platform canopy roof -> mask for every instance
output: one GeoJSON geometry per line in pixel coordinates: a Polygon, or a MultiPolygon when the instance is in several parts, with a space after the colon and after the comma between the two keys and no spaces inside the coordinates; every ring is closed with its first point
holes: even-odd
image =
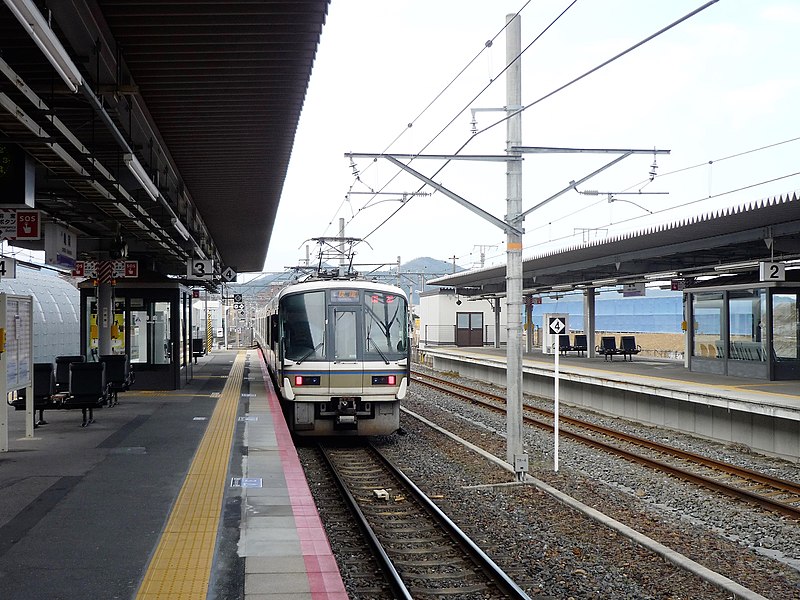
{"type": "MultiPolygon", "coordinates": [[[[730,273],[757,272],[759,261],[800,261],[800,195],[792,193],[628,233],[523,259],[523,292],[532,295],[611,286],[650,280],[694,279],[730,273]]],[[[506,266],[502,265],[448,275],[428,282],[432,285],[452,287],[465,296],[505,296],[506,266]]]]}
{"type": "Polygon", "coordinates": [[[78,238],[78,251],[87,256],[119,255],[127,247],[130,256],[147,262],[145,266],[166,274],[185,274],[187,259],[214,259],[216,271],[228,265],[241,272],[262,270],[299,120],[330,0],[232,0],[221,2],[186,0],[73,0],[69,2],[6,0],[0,3],[0,145],[24,151],[35,167],[35,208],[44,211],[44,220],[70,226],[78,238]]]}

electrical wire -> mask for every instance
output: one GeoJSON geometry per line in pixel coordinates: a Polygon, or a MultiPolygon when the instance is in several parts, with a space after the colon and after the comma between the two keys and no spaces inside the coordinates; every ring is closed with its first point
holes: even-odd
{"type": "MultiPolygon", "coordinates": [[[[682,208],[738,192],[797,176],[800,176],[800,171],[792,173],[750,184],[701,198],[689,201],[685,203],[669,207],[655,211],[651,214],[645,215],[639,215],[622,220],[615,223],[607,223],[598,227],[598,229],[606,228],[614,225],[616,226],[638,220],[651,218],[653,216],[682,208]]],[[[552,243],[567,240],[574,236],[574,233],[549,240],[546,242],[542,242],[525,247],[526,250],[552,243]]],[[[557,221],[551,221],[549,225],[557,221]]],[[[545,226],[541,226],[536,229],[540,229],[545,226]]]]}
{"type": "MultiPolygon", "coordinates": [[[[503,123],[513,116],[521,113],[538,104],[602,69],[637,49],[718,2],[720,0],[711,0],[703,5],[671,23],[633,45],[545,95],[498,120],[494,123],[480,130],[469,138],[463,144],[454,154],[458,154],[474,139],[479,135],[486,132],[503,123]]],[[[408,203],[404,203],[362,239],[365,239],[373,234],[392,218],[408,203]]],[[[566,13],[575,3],[574,1],[523,51],[527,50],[536,40],[566,13]]],[[[437,176],[451,161],[447,160],[430,178],[437,176]]],[[[511,62],[504,70],[510,67],[511,62]]],[[[420,189],[425,188],[423,183],[420,189]]]]}
{"type": "Polygon", "coordinates": [[[575,84],[635,50],[670,30],[714,4],[720,0],[711,0],[705,4],[668,25],[614,56],[536,100],[522,107],[518,110],[500,119],[496,122],[477,132],[479,134],[489,130],[515,116],[538,104],[575,84]]]}
{"type": "MultiPolygon", "coordinates": [[[[380,154],[386,153],[444,94],[475,62],[486,50],[492,46],[494,42],[507,28],[509,23],[508,22],[491,38],[490,38],[478,52],[429,102],[395,137],[385,148],[380,154]]],[[[332,218],[327,225],[325,232],[327,232],[346,201],[349,201],[349,197],[345,194],[345,198],[336,210],[332,218]]],[[[514,14],[516,16],[522,13],[532,0],[526,0],[522,7],[514,14]]],[[[362,210],[368,207],[374,198],[368,199],[363,207],[358,210],[350,219],[352,221],[356,214],[362,210]]],[[[348,191],[352,190],[357,180],[360,181],[360,174],[358,174],[348,191]]],[[[379,191],[383,191],[389,183],[394,180],[395,176],[382,186],[379,191]]],[[[364,170],[368,170],[373,163],[370,163],[364,170]]]]}
{"type": "MultiPolygon", "coordinates": [[[[660,174],[656,176],[657,179],[702,167],[707,166],[760,151],[773,148],[785,144],[800,140],[800,136],[756,148],[740,152],[717,159],[710,160],[700,163],[660,174]]],[[[627,188],[622,191],[627,191],[643,184],[648,184],[652,181],[648,178],[627,188]]]]}
{"type": "MultiPolygon", "coordinates": [[[[709,160],[704,162],[670,171],[657,176],[659,178],[683,172],[704,166],[743,156],[800,140],[800,136],[796,137],[739,152],[716,159],[709,160]]],[[[528,234],[534,232],[569,218],[581,213],[607,201],[604,199],[600,199],[584,207],[554,219],[545,224],[527,230],[528,234]]],[[[641,185],[646,182],[650,182],[649,178],[621,190],[623,193],[641,185]]],[[[677,205],[666,210],[682,207],[684,205],[677,205]]],[[[753,187],[764,184],[762,183],[754,184],[749,187],[753,187]]],[[[741,191],[739,189],[732,191],[741,191]]],[[[663,211],[654,211],[658,213],[663,211]]],[[[643,214],[642,218],[646,218],[643,214]]]]}
{"type": "MultiPolygon", "coordinates": [[[[507,70],[548,31],[578,2],[574,0],[558,15],[511,61],[483,88],[461,109],[455,115],[417,154],[421,153],[428,147],[452,125],[458,117],[488,89],[507,70]]],[[[378,225],[366,235],[362,239],[367,239],[390,220],[408,203],[404,203],[397,209],[388,216],[378,225]]],[[[461,153],[474,138],[484,131],[479,131],[466,140],[452,155],[457,155],[461,153]]],[[[432,178],[439,174],[452,161],[448,159],[429,177],[432,178]]],[[[418,188],[417,193],[426,187],[424,183],[418,188]]],[[[509,19],[506,26],[510,23],[514,19],[509,19]]],[[[400,172],[399,171],[392,179],[396,178],[400,172]]],[[[503,122],[505,119],[498,122],[503,122]]]]}

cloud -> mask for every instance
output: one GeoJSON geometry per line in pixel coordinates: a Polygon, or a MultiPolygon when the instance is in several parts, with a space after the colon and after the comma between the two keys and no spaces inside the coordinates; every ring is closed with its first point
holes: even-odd
{"type": "Polygon", "coordinates": [[[800,6],[793,4],[775,4],[762,9],[761,16],[764,20],[784,24],[800,24],[800,6]]]}

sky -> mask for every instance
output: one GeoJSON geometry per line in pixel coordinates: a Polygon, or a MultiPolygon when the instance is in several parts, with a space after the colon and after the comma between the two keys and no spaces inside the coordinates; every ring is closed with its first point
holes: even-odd
{"type": "MultiPolygon", "coordinates": [[[[568,148],[670,150],[669,155],[634,154],[576,188],[596,195],[569,192],[529,214],[524,222],[523,258],[796,191],[800,183],[800,112],[795,99],[800,91],[799,2],[787,0],[722,0],[558,93],[547,95],[705,4],[695,0],[332,0],[321,38],[264,267],[265,272],[278,272],[305,260],[307,245],[313,261],[318,248],[310,238],[338,235],[340,218],[344,218],[346,236],[366,239],[356,247],[356,264],[394,264],[425,256],[475,268],[505,263],[505,232],[382,159],[344,157],[346,152],[361,153],[504,155],[506,142],[505,112],[505,16],[520,11],[522,27],[522,106],[522,145],[568,148]],[[472,135],[473,110],[475,114],[477,135],[472,135]]],[[[416,159],[410,166],[502,221],[507,211],[505,163],[416,159]]],[[[522,209],[526,210],[611,161],[617,154],[526,154],[522,170],[522,209]]]]}

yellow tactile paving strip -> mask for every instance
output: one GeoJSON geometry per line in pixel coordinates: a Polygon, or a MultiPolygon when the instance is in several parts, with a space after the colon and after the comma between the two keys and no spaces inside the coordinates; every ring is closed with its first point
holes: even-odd
{"type": "Polygon", "coordinates": [[[136,597],[137,600],[195,600],[206,597],[208,588],[232,442],[243,375],[246,352],[240,351],[237,355],[231,371],[176,501],[136,597]]]}

